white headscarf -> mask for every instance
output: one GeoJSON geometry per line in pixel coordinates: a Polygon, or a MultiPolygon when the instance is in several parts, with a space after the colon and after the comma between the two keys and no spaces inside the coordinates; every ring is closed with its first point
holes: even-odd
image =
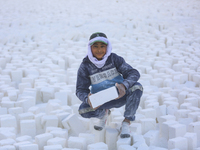
{"type": "Polygon", "coordinates": [[[91,39],[88,44],[88,53],[87,55],[89,59],[96,67],[101,68],[105,65],[107,59],[110,55],[112,50],[112,47],[110,42],[107,38],[101,37],[96,37],[92,39],[91,39]],[[91,47],[92,44],[96,42],[100,42],[107,43],[107,50],[105,55],[104,55],[102,60],[98,60],[97,58],[93,56],[92,52],[91,47]]]}

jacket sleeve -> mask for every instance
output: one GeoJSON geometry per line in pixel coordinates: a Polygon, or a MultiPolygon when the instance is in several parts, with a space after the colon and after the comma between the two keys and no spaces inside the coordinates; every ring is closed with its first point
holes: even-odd
{"type": "Polygon", "coordinates": [[[88,97],[89,92],[90,94],[90,90],[89,88],[91,84],[90,77],[89,79],[89,74],[83,63],[82,63],[79,68],[78,71],[77,75],[76,90],[76,94],[79,99],[83,102],[87,103],[88,97]]]}
{"type": "Polygon", "coordinates": [[[121,84],[124,84],[127,90],[128,89],[130,88],[139,80],[140,76],[139,72],[128,64],[127,64],[123,58],[115,54],[114,55],[113,57],[115,65],[119,73],[122,74],[122,75],[124,79],[123,83],[121,84]]]}

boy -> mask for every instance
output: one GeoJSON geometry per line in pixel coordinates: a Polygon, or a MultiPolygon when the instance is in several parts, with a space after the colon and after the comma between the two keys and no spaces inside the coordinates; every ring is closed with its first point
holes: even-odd
{"type": "Polygon", "coordinates": [[[122,123],[120,138],[125,138],[130,137],[130,131],[129,127],[130,121],[135,121],[135,114],[140,102],[140,97],[142,96],[143,90],[142,85],[137,82],[140,76],[139,72],[124,61],[124,59],[114,53],[111,53],[112,47],[110,42],[107,38],[107,36],[103,33],[98,32],[91,35],[89,40],[88,49],[88,54],[83,60],[78,71],[77,77],[76,92],[77,97],[83,102],[79,108],[79,112],[81,116],[85,118],[89,118],[94,117],[99,118],[99,122],[93,127],[97,130],[102,130],[105,126],[108,115],[109,116],[111,108],[117,108],[121,107],[125,105],[124,119],[122,123]],[[90,102],[89,96],[102,90],[112,87],[112,86],[116,86],[118,90],[119,96],[118,98],[105,103],[97,108],[93,109],[90,102]],[[91,91],[89,88],[91,85],[91,91]]]}

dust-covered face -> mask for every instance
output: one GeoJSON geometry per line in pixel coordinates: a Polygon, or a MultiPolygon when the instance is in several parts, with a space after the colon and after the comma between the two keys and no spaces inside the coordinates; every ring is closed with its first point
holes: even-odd
{"type": "Polygon", "coordinates": [[[95,42],[91,47],[92,52],[93,56],[97,58],[98,60],[102,60],[104,55],[106,54],[107,49],[107,45],[101,42],[95,42]]]}

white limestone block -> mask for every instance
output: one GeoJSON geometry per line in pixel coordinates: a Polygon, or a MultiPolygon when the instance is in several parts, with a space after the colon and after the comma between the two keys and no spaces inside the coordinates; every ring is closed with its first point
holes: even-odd
{"type": "Polygon", "coordinates": [[[59,113],[55,115],[58,117],[58,127],[62,127],[63,128],[62,122],[66,117],[70,115],[70,113],[66,112],[61,112],[63,113],[59,113]]]}
{"type": "Polygon", "coordinates": [[[61,105],[59,103],[53,102],[48,102],[46,108],[46,114],[50,115],[52,111],[53,111],[61,109],[61,105]]]}
{"type": "Polygon", "coordinates": [[[15,144],[17,142],[13,139],[9,138],[8,139],[4,139],[0,141],[0,146],[11,145],[15,144]]]}
{"type": "Polygon", "coordinates": [[[42,134],[35,136],[35,142],[38,146],[39,148],[39,150],[43,150],[43,147],[48,144],[47,143],[48,140],[53,138],[53,135],[49,133],[45,133],[43,134],[42,134]]]}
{"type": "Polygon", "coordinates": [[[156,117],[158,121],[159,122],[160,122],[160,118],[161,116],[165,116],[167,113],[167,109],[166,105],[160,105],[160,106],[156,108],[156,117]]]}
{"type": "Polygon", "coordinates": [[[0,131],[0,140],[11,138],[9,139],[15,139],[16,137],[16,133],[14,133],[10,131],[4,130],[5,131],[0,131]]]}
{"type": "Polygon", "coordinates": [[[193,119],[193,123],[194,122],[198,121],[198,116],[200,116],[200,112],[191,112],[189,113],[188,114],[188,118],[189,118],[193,119]]]}
{"type": "Polygon", "coordinates": [[[68,147],[71,148],[76,148],[82,150],[86,150],[87,146],[86,143],[86,139],[85,138],[77,137],[70,136],[68,140],[68,147]]]}
{"type": "Polygon", "coordinates": [[[168,149],[175,149],[176,148],[182,150],[188,150],[188,142],[186,138],[182,137],[175,137],[177,138],[169,139],[168,144],[168,149]]]}
{"type": "Polygon", "coordinates": [[[177,120],[181,118],[188,118],[188,115],[191,111],[187,109],[180,109],[176,111],[175,114],[177,120]]]}
{"type": "Polygon", "coordinates": [[[45,130],[47,127],[58,127],[58,119],[56,115],[45,115],[41,117],[41,123],[45,130]]]}
{"type": "Polygon", "coordinates": [[[68,130],[66,129],[62,129],[64,130],[54,130],[49,132],[53,135],[54,138],[57,137],[68,139],[68,130]]]}
{"type": "Polygon", "coordinates": [[[23,135],[25,136],[21,136],[16,138],[16,142],[22,142],[26,141],[33,142],[32,137],[27,135],[23,135]]]}
{"type": "Polygon", "coordinates": [[[35,137],[36,133],[36,125],[35,120],[21,120],[20,122],[20,126],[21,136],[26,135],[28,135],[32,137],[33,139],[35,137]]]}
{"type": "Polygon", "coordinates": [[[163,79],[161,78],[153,78],[155,79],[151,79],[150,84],[151,82],[151,85],[161,88],[163,87],[163,79]]]}
{"type": "Polygon", "coordinates": [[[35,115],[40,113],[40,111],[39,107],[35,106],[31,107],[28,109],[28,112],[30,112],[34,114],[35,115]]]}
{"type": "Polygon", "coordinates": [[[156,120],[151,118],[146,118],[144,119],[140,119],[140,121],[142,129],[142,134],[144,134],[150,130],[155,130],[156,128],[156,120]]]}
{"type": "Polygon", "coordinates": [[[118,139],[119,131],[116,129],[110,128],[106,128],[106,132],[105,137],[106,137],[105,142],[106,140],[105,144],[106,143],[108,147],[108,149],[117,149],[117,147],[116,143],[118,139]]]}
{"type": "Polygon", "coordinates": [[[86,118],[80,117],[79,118],[84,125],[86,129],[86,130],[90,130],[91,121],[90,118],[86,118]]]}
{"type": "Polygon", "coordinates": [[[4,108],[0,107],[0,115],[1,115],[7,114],[8,110],[7,112],[7,108],[2,107],[4,108]]]}
{"type": "Polygon", "coordinates": [[[40,134],[44,133],[44,130],[41,122],[41,118],[46,114],[44,113],[38,113],[40,114],[36,114],[34,118],[36,123],[36,134],[40,134]]]}
{"type": "Polygon", "coordinates": [[[6,146],[2,146],[1,145],[0,150],[16,150],[15,146],[11,145],[4,145],[6,146]]]}
{"type": "Polygon", "coordinates": [[[189,91],[181,91],[178,96],[178,101],[181,106],[182,102],[183,104],[185,99],[186,99],[188,92],[189,91]]]}
{"type": "Polygon", "coordinates": [[[23,113],[23,108],[19,107],[12,107],[14,108],[9,108],[8,110],[9,114],[10,114],[16,117],[20,114],[23,113]]]}
{"type": "Polygon", "coordinates": [[[197,146],[200,147],[200,141],[199,143],[200,139],[200,121],[196,122],[194,122],[190,123],[188,128],[188,132],[192,132],[197,134],[197,146]]]}
{"type": "Polygon", "coordinates": [[[91,144],[87,146],[87,150],[96,150],[94,149],[99,150],[97,149],[102,150],[108,150],[108,146],[104,143],[103,142],[99,142],[97,143],[91,144]]]}
{"type": "Polygon", "coordinates": [[[189,150],[192,149],[190,150],[197,148],[197,135],[198,134],[194,133],[187,132],[184,136],[184,138],[187,138],[188,142],[188,150],[189,150]]]}
{"type": "Polygon", "coordinates": [[[27,112],[29,108],[33,106],[33,105],[29,99],[23,99],[19,101],[16,101],[15,103],[15,107],[22,107],[23,108],[23,112],[27,112]]]}
{"type": "Polygon", "coordinates": [[[32,143],[28,141],[24,141],[24,142],[15,143],[14,146],[15,146],[17,150],[19,150],[19,148],[21,145],[25,145],[32,144],[32,143]]]}
{"type": "Polygon", "coordinates": [[[78,97],[77,97],[75,93],[71,93],[70,96],[70,105],[74,105],[79,104],[80,106],[81,102],[78,97]]]}
{"type": "Polygon", "coordinates": [[[67,145],[67,140],[65,138],[55,137],[56,138],[49,139],[47,142],[47,144],[48,146],[53,145],[58,145],[56,144],[63,146],[61,147],[66,147],[67,145]]]}
{"type": "Polygon", "coordinates": [[[24,144],[26,145],[21,145],[19,146],[19,150],[39,150],[39,148],[37,144],[26,144],[28,145],[24,144]]]}
{"type": "Polygon", "coordinates": [[[0,118],[1,127],[12,127],[17,128],[17,121],[15,117],[13,116],[6,116],[8,117],[4,117],[0,118]]]}
{"type": "Polygon", "coordinates": [[[79,137],[87,139],[86,140],[86,145],[92,144],[95,143],[95,135],[90,133],[81,133],[80,132],[79,137]]]}
{"type": "Polygon", "coordinates": [[[161,136],[168,140],[169,138],[169,126],[173,125],[178,124],[178,122],[174,120],[168,120],[170,121],[163,122],[160,127],[161,127],[160,130],[160,132],[161,136]]]}
{"type": "Polygon", "coordinates": [[[119,138],[117,141],[117,149],[122,145],[131,145],[131,137],[127,138],[119,138]]]}
{"type": "Polygon", "coordinates": [[[8,108],[6,109],[13,108],[15,106],[15,102],[13,101],[8,100],[10,101],[3,101],[3,97],[2,99],[1,104],[2,107],[8,108]]]}
{"type": "Polygon", "coordinates": [[[134,146],[126,145],[120,145],[118,148],[118,150],[136,150],[136,148],[132,147],[134,146]]]}
{"type": "Polygon", "coordinates": [[[145,141],[141,141],[143,142],[137,142],[133,144],[133,148],[136,148],[138,150],[149,150],[149,148],[147,144],[146,145],[145,141]]]}
{"type": "Polygon", "coordinates": [[[151,130],[146,133],[144,135],[145,140],[147,145],[150,146],[154,145],[158,145],[159,137],[159,131],[157,130],[151,130]]]}
{"type": "Polygon", "coordinates": [[[19,89],[20,93],[23,93],[24,89],[28,88],[32,88],[32,87],[31,83],[19,83],[18,87],[19,85],[19,89]]]}
{"type": "Polygon", "coordinates": [[[62,123],[65,128],[68,128],[69,125],[70,127],[71,132],[75,134],[75,135],[79,135],[79,133],[83,133],[86,132],[86,128],[85,127],[81,121],[77,116],[78,115],[72,114],[70,115],[62,121],[62,123]]]}
{"type": "Polygon", "coordinates": [[[93,94],[89,96],[90,101],[93,107],[94,108],[95,108],[105,103],[118,97],[118,93],[115,86],[112,87],[105,90],[103,90],[97,93],[93,94]]]}
{"type": "Polygon", "coordinates": [[[44,102],[48,102],[49,99],[53,99],[54,97],[54,91],[55,93],[54,88],[49,87],[45,87],[41,89],[41,94],[43,103],[44,102]]]}
{"type": "Polygon", "coordinates": [[[132,123],[131,122],[130,127],[131,132],[139,135],[142,133],[141,124],[142,123],[132,123]]]}
{"type": "Polygon", "coordinates": [[[34,114],[30,112],[25,112],[27,113],[22,113],[18,115],[18,117],[20,121],[23,120],[27,120],[34,119],[34,114]]]}
{"type": "Polygon", "coordinates": [[[143,109],[140,111],[142,115],[143,114],[146,118],[150,118],[155,119],[156,117],[156,110],[152,108],[146,108],[148,109],[143,109]]]}
{"type": "Polygon", "coordinates": [[[44,145],[44,150],[62,150],[63,147],[61,145],[57,144],[58,145],[45,146],[44,145]]]}
{"type": "Polygon", "coordinates": [[[175,138],[180,136],[181,137],[185,135],[186,131],[186,126],[182,124],[173,124],[175,125],[170,125],[169,128],[169,139],[175,138]]]}
{"type": "Polygon", "coordinates": [[[67,105],[68,103],[68,93],[65,91],[58,91],[60,92],[55,92],[55,98],[61,100],[62,104],[63,105],[67,105]]]}
{"type": "Polygon", "coordinates": [[[12,101],[17,101],[18,95],[19,94],[15,91],[9,91],[8,93],[7,91],[9,99],[12,101]]]}
{"type": "Polygon", "coordinates": [[[15,70],[11,71],[11,77],[12,81],[14,81],[18,83],[20,83],[23,76],[23,74],[22,70],[18,69],[19,70],[15,70]]]}

